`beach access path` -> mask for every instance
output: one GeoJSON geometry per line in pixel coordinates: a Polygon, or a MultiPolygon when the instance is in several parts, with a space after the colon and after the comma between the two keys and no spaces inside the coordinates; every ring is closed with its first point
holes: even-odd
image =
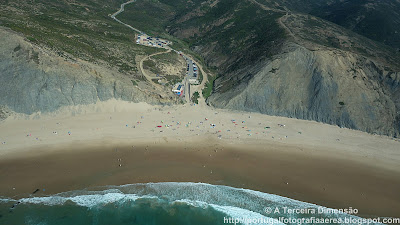
{"type": "MultiPolygon", "coordinates": [[[[160,85],[156,84],[152,81],[151,77],[147,75],[143,68],[143,62],[152,56],[156,55],[170,53],[168,52],[173,51],[180,54],[184,57],[186,57],[193,61],[198,67],[203,75],[203,79],[201,85],[191,86],[186,76],[183,80],[184,85],[185,83],[185,98],[188,105],[191,101],[191,97],[195,91],[199,92],[200,96],[198,100],[201,107],[208,107],[202,94],[202,90],[205,86],[208,80],[208,75],[203,69],[201,65],[193,57],[188,54],[176,50],[167,45],[168,46],[162,47],[168,50],[164,52],[155,53],[146,57],[141,60],[139,64],[139,68],[141,72],[152,85],[160,91],[162,87],[160,85]]],[[[132,0],[125,3],[121,4],[120,9],[109,17],[113,19],[122,24],[126,26],[132,30],[140,34],[145,34],[145,33],[136,28],[135,28],[130,25],[123,22],[116,18],[116,16],[123,12],[125,5],[130,4],[136,2],[136,0],[132,0]]]]}

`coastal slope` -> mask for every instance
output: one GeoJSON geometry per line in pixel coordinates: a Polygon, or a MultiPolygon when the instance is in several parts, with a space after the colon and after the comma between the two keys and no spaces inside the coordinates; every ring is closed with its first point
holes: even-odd
{"type": "Polygon", "coordinates": [[[157,94],[153,87],[146,82],[142,82],[138,85],[134,80],[136,79],[114,70],[79,59],[61,57],[49,50],[41,48],[28,42],[21,36],[7,29],[0,29],[0,30],[0,70],[0,81],[1,85],[0,92],[0,105],[5,108],[18,113],[31,114],[35,112],[51,112],[56,110],[63,106],[74,105],[84,105],[112,99],[118,99],[135,102],[147,102],[153,104],[171,104],[178,101],[169,95],[157,94]]]}
{"type": "MultiPolygon", "coordinates": [[[[400,74],[399,53],[391,47],[367,38],[321,18],[288,10],[271,5],[258,4],[254,1],[222,1],[208,1],[202,4],[190,3],[195,9],[184,8],[171,16],[166,18],[169,22],[165,29],[171,34],[190,43],[191,49],[203,57],[206,63],[216,74],[214,83],[209,83],[213,90],[207,101],[210,105],[216,107],[265,113],[271,115],[283,116],[318,121],[373,133],[398,136],[400,131],[400,74]]],[[[141,12],[133,7],[126,12],[136,15],[141,12]]],[[[140,7],[150,7],[147,0],[140,7]]],[[[136,23],[127,16],[126,21],[136,23]]],[[[174,4],[160,1],[168,6],[174,4]]]]}
{"type": "Polygon", "coordinates": [[[232,77],[223,76],[216,80],[214,94],[207,100],[214,107],[261,112],[266,114],[312,120],[375,133],[391,135],[398,135],[400,129],[399,112],[399,104],[396,93],[399,89],[400,74],[386,71],[373,61],[349,52],[326,50],[311,51],[301,46],[294,44],[288,47],[288,52],[268,61],[262,63],[248,70],[247,74],[253,74],[247,80],[238,76],[233,79],[242,79],[242,83],[229,90],[224,89],[224,84],[232,81],[232,77]]]}

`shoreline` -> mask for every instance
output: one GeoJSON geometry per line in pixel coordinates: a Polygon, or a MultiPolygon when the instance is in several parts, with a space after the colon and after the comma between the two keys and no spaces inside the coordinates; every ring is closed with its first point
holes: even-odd
{"type": "Polygon", "coordinates": [[[0,177],[2,181],[0,185],[0,194],[9,197],[45,196],[63,192],[110,185],[120,185],[137,183],[178,182],[198,182],[229,186],[254,190],[286,197],[335,209],[343,209],[351,207],[359,210],[359,216],[366,216],[396,217],[400,206],[400,198],[397,194],[400,187],[400,172],[395,172],[346,159],[323,156],[317,156],[294,151],[293,147],[275,145],[266,149],[259,145],[249,146],[226,146],[208,138],[208,144],[204,144],[204,140],[200,141],[178,143],[171,139],[169,143],[149,144],[132,147],[126,143],[121,145],[102,144],[70,150],[70,146],[61,147],[64,151],[60,149],[52,152],[39,152],[11,159],[0,160],[0,177]],[[41,190],[32,196],[36,189],[41,190]]]}
{"type": "Polygon", "coordinates": [[[7,119],[0,124],[0,141],[6,140],[6,144],[0,146],[0,196],[19,198],[31,195],[37,189],[41,190],[32,196],[50,195],[62,192],[101,186],[156,182],[198,182],[223,185],[254,190],[278,195],[335,209],[350,208],[359,209],[359,216],[370,217],[398,217],[400,181],[400,143],[391,139],[315,122],[269,116],[255,113],[237,112],[190,106],[160,107],[115,101],[90,106],[69,108],[50,116],[36,115],[26,119],[17,117],[7,119]],[[277,124],[285,124],[284,128],[277,124]]]}

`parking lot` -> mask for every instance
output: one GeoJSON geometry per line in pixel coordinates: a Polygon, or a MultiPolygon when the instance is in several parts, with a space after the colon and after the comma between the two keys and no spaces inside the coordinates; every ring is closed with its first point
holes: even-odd
{"type": "Polygon", "coordinates": [[[196,64],[190,59],[184,56],[183,56],[187,63],[186,73],[188,80],[190,83],[191,84],[198,84],[198,68],[196,64]]]}
{"type": "MultiPolygon", "coordinates": [[[[189,58],[184,55],[180,51],[172,50],[181,56],[186,60],[187,65],[185,78],[182,80],[181,85],[176,85],[179,90],[175,87],[172,91],[185,98],[187,102],[190,102],[190,84],[199,84],[198,73],[198,68],[196,64],[189,58]]],[[[143,33],[136,35],[136,44],[152,47],[162,48],[167,49],[171,49],[168,45],[172,44],[170,41],[157,37],[153,37],[143,33]]]]}
{"type": "Polygon", "coordinates": [[[152,47],[164,48],[168,48],[166,47],[171,44],[171,42],[157,37],[153,37],[149,36],[146,34],[140,34],[136,36],[136,43],[139,44],[152,47]]]}

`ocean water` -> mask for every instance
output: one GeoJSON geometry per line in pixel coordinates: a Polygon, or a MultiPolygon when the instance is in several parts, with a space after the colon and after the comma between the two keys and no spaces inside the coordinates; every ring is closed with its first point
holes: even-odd
{"type": "Polygon", "coordinates": [[[107,186],[86,190],[72,191],[44,197],[34,197],[18,199],[0,198],[0,224],[11,225],[15,224],[40,225],[84,225],[118,225],[122,224],[143,225],[208,225],[233,224],[368,224],[362,218],[352,215],[333,211],[327,208],[275,195],[250,190],[218,185],[213,185],[201,183],[149,183],[118,186],[107,186]]]}

